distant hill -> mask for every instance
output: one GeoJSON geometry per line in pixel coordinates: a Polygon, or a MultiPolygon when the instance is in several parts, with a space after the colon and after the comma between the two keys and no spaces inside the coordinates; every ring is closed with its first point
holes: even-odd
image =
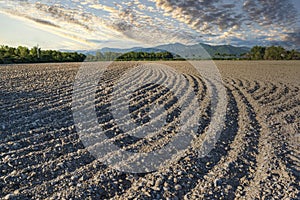
{"type": "MultiPolygon", "coordinates": [[[[127,49],[114,48],[110,48],[106,47],[101,49],[100,50],[101,53],[110,52],[121,53],[125,53],[137,50],[138,49],[144,49],[141,47],[135,47],[127,49]]],[[[95,52],[96,54],[96,51],[95,52]]]]}
{"type": "Polygon", "coordinates": [[[165,50],[160,49],[156,47],[152,48],[135,47],[134,48],[126,49],[110,48],[103,48],[99,51],[103,53],[108,52],[122,53],[135,52],[144,52],[151,53],[164,52],[165,50]]]}
{"type": "Polygon", "coordinates": [[[250,48],[246,47],[237,47],[229,45],[222,45],[214,46],[202,43],[193,45],[184,45],[179,43],[175,43],[175,44],[162,45],[157,47],[159,49],[167,50],[167,51],[178,54],[182,57],[192,59],[201,58],[203,59],[215,56],[218,52],[220,54],[235,55],[239,56],[240,55],[246,53],[250,51],[250,48]]]}
{"type": "MultiPolygon", "coordinates": [[[[204,59],[209,58],[214,56],[218,53],[220,54],[235,55],[239,56],[240,55],[246,53],[250,51],[250,48],[246,47],[237,47],[230,45],[220,45],[214,46],[206,44],[201,43],[193,45],[186,45],[178,43],[173,43],[175,44],[160,45],[155,47],[150,48],[136,47],[126,49],[116,48],[103,48],[99,50],[83,51],[76,51],[79,53],[95,55],[97,51],[99,51],[103,53],[108,52],[122,53],[133,52],[145,52],[150,53],[154,52],[154,53],[167,51],[178,55],[183,58],[188,59],[204,59]]],[[[61,50],[64,51],[69,51],[67,50],[61,50]]]]}
{"type": "Polygon", "coordinates": [[[209,55],[215,55],[216,53],[225,54],[229,54],[238,55],[243,54],[249,52],[251,48],[245,47],[237,47],[230,45],[224,45],[212,46],[204,44],[201,45],[211,54],[209,55]]]}
{"type": "Polygon", "coordinates": [[[126,49],[116,48],[110,48],[106,47],[99,50],[69,50],[63,49],[60,51],[67,52],[73,52],[75,51],[79,53],[82,53],[86,55],[90,54],[91,55],[96,55],[96,52],[99,51],[102,53],[110,52],[119,53],[137,52],[158,53],[156,52],[165,52],[166,50],[154,48],[150,48],[136,47],[126,49]]]}

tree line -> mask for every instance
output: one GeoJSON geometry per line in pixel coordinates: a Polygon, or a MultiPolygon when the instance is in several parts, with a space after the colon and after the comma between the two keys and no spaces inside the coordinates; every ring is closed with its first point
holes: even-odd
{"type": "Polygon", "coordinates": [[[215,55],[211,58],[214,60],[300,60],[300,52],[299,52],[295,50],[287,50],[280,46],[271,46],[267,47],[263,46],[255,46],[251,48],[251,49],[248,53],[244,53],[239,55],[232,54],[228,54],[224,53],[224,54],[219,53],[215,53],[215,55]]]}
{"type": "MultiPolygon", "coordinates": [[[[62,52],[54,50],[42,50],[37,46],[35,46],[30,49],[26,47],[20,46],[16,48],[2,45],[0,48],[0,64],[15,63],[31,63],[54,62],[81,62],[86,61],[90,62],[97,61],[134,61],[143,60],[147,61],[164,60],[184,60],[180,56],[171,54],[170,52],[130,52],[126,53],[108,52],[103,53],[99,51],[94,55],[85,55],[80,53],[74,52],[62,52]]],[[[268,47],[260,46],[254,46],[249,52],[241,55],[225,54],[216,53],[213,57],[213,59],[222,60],[300,60],[300,53],[295,50],[287,50],[280,46],[272,46],[268,47]]]]}
{"type": "Polygon", "coordinates": [[[241,55],[232,54],[222,53],[217,52],[212,58],[214,60],[233,60],[240,59],[241,57],[241,55]]]}
{"type": "Polygon", "coordinates": [[[280,46],[272,46],[268,47],[262,46],[253,46],[255,47],[251,48],[250,52],[246,54],[243,56],[245,59],[254,60],[299,60],[300,58],[300,53],[295,50],[287,50],[280,46]]]}
{"type": "Polygon", "coordinates": [[[165,60],[179,60],[179,58],[178,56],[174,56],[172,53],[168,52],[132,52],[124,53],[108,52],[102,53],[98,51],[95,56],[91,55],[87,55],[86,60],[87,61],[134,61],[142,61],[142,60],[146,61],[165,60]]]}
{"type": "Polygon", "coordinates": [[[113,61],[115,60],[122,55],[122,53],[112,52],[108,52],[102,53],[99,51],[97,51],[95,55],[88,54],[86,57],[85,61],[89,62],[100,61],[113,61]]]}
{"type": "Polygon", "coordinates": [[[84,61],[86,57],[84,54],[80,54],[76,52],[62,52],[54,50],[42,50],[37,46],[35,46],[30,49],[26,47],[20,46],[16,48],[2,45],[1,47],[0,45],[0,63],[2,64],[17,63],[33,63],[54,62],[82,62],[84,61]]]}

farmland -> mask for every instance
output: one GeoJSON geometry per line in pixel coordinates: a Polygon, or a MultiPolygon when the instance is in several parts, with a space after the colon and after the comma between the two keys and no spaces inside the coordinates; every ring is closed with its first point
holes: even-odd
{"type": "MultiPolygon", "coordinates": [[[[0,198],[13,199],[112,199],[254,199],[264,197],[268,199],[296,199],[300,197],[300,159],[299,155],[300,131],[300,88],[300,61],[215,61],[223,81],[225,105],[224,124],[214,148],[202,158],[199,154],[199,150],[213,119],[212,102],[209,83],[203,74],[197,72],[193,66],[198,64],[205,67],[205,61],[166,61],[149,63],[145,62],[112,62],[100,77],[94,92],[82,84],[75,85],[80,70],[85,65],[81,63],[0,65],[0,198]],[[101,161],[87,148],[83,137],[78,132],[78,125],[74,119],[76,108],[74,98],[80,101],[89,100],[87,96],[77,95],[75,86],[82,87],[80,91],[91,92],[95,101],[87,102],[86,108],[92,105],[95,110],[98,123],[107,137],[121,149],[131,152],[150,152],[166,146],[180,132],[179,121],[180,115],[187,115],[186,120],[196,117],[198,125],[193,142],[180,156],[170,160],[156,170],[145,173],[137,173],[119,170],[101,161]],[[130,137],[135,134],[131,126],[125,132],[124,123],[128,119],[137,126],[159,122],[166,117],[166,122],[162,129],[155,129],[146,137],[130,137]],[[114,118],[122,106],[129,106],[129,113],[121,117],[118,124],[114,118]],[[148,116],[153,104],[164,109],[159,115],[148,116]],[[122,101],[127,92],[132,90],[127,103],[122,101]],[[117,108],[114,116],[109,107],[117,108]],[[169,66],[168,70],[154,65],[169,66]],[[181,102],[189,102],[184,108],[181,102]],[[147,80],[148,84],[142,85],[147,80]],[[197,105],[195,110],[192,105],[197,105]]],[[[118,155],[117,151],[111,153],[108,157],[118,155]]],[[[101,62],[87,65],[105,65],[101,62]]]]}

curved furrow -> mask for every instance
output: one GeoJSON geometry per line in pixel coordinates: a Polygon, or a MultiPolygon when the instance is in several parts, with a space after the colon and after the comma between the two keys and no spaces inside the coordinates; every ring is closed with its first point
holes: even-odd
{"type": "MultiPolygon", "coordinates": [[[[106,104],[108,105],[104,107],[102,107],[98,109],[101,113],[101,114],[105,113],[104,114],[108,113],[107,116],[108,118],[105,120],[104,121],[101,119],[101,122],[102,124],[109,121],[112,117],[109,113],[110,111],[106,109],[110,107],[110,104],[106,104]]],[[[163,96],[159,96],[162,95],[160,91],[159,90],[152,93],[156,96],[153,100],[152,98],[152,101],[162,101],[165,97],[166,93],[164,91],[163,96]]],[[[153,85],[147,85],[144,89],[148,90],[149,88],[153,90],[154,89],[158,86],[153,87],[153,85]]],[[[136,110],[138,108],[142,109],[146,107],[148,105],[146,104],[141,105],[143,106],[136,107],[136,105],[134,110],[136,110]]],[[[138,104],[142,103],[144,101],[142,97],[137,96],[136,98],[139,98],[139,100],[138,104]]],[[[104,117],[105,119],[105,116],[98,116],[98,118],[103,118],[104,117]]],[[[111,127],[110,129],[111,131],[113,127],[111,127]]],[[[142,96],[142,95],[143,94],[139,95],[142,96]]],[[[118,124],[121,125],[123,124],[118,124]]],[[[121,103],[123,103],[122,101],[121,103]]],[[[178,86],[178,83],[177,84],[178,86]]]]}
{"type": "Polygon", "coordinates": [[[277,92],[278,88],[275,84],[271,83],[268,84],[270,84],[269,87],[263,94],[253,97],[255,100],[260,101],[263,99],[266,99],[271,96],[275,93],[277,92]]]}
{"type": "Polygon", "coordinates": [[[48,186],[51,182],[66,178],[66,176],[70,174],[70,172],[74,173],[81,168],[90,163],[95,159],[87,153],[79,155],[76,151],[73,153],[65,154],[60,156],[60,159],[51,160],[51,153],[46,154],[48,158],[48,161],[34,166],[29,166],[25,168],[19,170],[15,170],[8,175],[3,179],[3,183],[7,185],[6,190],[2,190],[3,194],[9,194],[17,189],[21,192],[25,193],[27,196],[30,192],[30,190],[35,190],[36,187],[41,186],[47,184],[48,186]],[[26,181],[30,181],[31,183],[29,186],[26,181]]]}
{"type": "Polygon", "coordinates": [[[269,104],[267,103],[273,102],[279,100],[284,96],[288,94],[289,94],[290,90],[289,89],[285,84],[281,83],[278,84],[274,86],[278,87],[277,88],[275,92],[268,96],[260,100],[259,101],[260,104],[269,104]]]}
{"type": "Polygon", "coordinates": [[[204,100],[204,98],[207,94],[207,86],[204,80],[203,81],[200,77],[196,76],[188,75],[189,74],[185,75],[183,75],[187,78],[185,79],[189,79],[191,78],[193,82],[193,86],[192,86],[194,89],[195,94],[196,94],[199,101],[200,102],[204,100]]]}
{"type": "MultiPolygon", "coordinates": [[[[132,196],[141,199],[151,199],[159,197],[162,198],[176,198],[182,199],[190,190],[190,188],[194,188],[197,184],[198,180],[201,180],[213,167],[219,163],[222,157],[227,155],[230,143],[234,140],[237,132],[238,126],[237,122],[238,110],[236,106],[236,102],[229,90],[227,92],[229,101],[226,114],[226,119],[225,123],[230,125],[225,128],[222,132],[219,139],[216,144],[215,148],[208,155],[203,158],[199,157],[197,149],[192,148],[187,151],[185,156],[175,163],[163,168],[159,171],[152,174],[148,174],[140,178],[134,182],[130,189],[121,195],[114,196],[114,199],[123,199],[132,196]],[[182,187],[178,190],[176,186],[182,187]]],[[[205,126],[208,124],[204,124],[201,126],[205,126]]]]}
{"type": "Polygon", "coordinates": [[[253,82],[254,81],[252,81],[248,79],[242,79],[244,83],[244,85],[243,89],[248,90],[248,88],[250,88],[253,82]]]}
{"type": "MultiPolygon", "coordinates": [[[[295,183],[299,183],[300,182],[300,148],[299,143],[300,145],[300,140],[299,129],[300,131],[299,125],[299,121],[297,126],[296,133],[293,137],[290,138],[288,148],[289,152],[287,156],[287,169],[291,171],[295,178],[295,183]]],[[[298,188],[298,192],[300,192],[300,188],[299,184],[296,187],[298,188]]]]}
{"type": "Polygon", "coordinates": [[[240,79],[241,83],[239,86],[244,89],[249,90],[247,89],[251,88],[252,84],[251,86],[252,82],[246,79],[240,79]]]}
{"type": "MultiPolygon", "coordinates": [[[[287,198],[289,196],[299,193],[299,186],[295,186],[295,177],[289,172],[288,168],[288,164],[291,162],[287,160],[289,152],[287,149],[287,140],[290,136],[286,129],[283,135],[280,131],[276,131],[271,124],[274,124],[277,128],[279,123],[274,123],[276,120],[271,117],[266,117],[265,110],[259,109],[258,103],[251,96],[245,92],[240,91],[246,96],[253,106],[257,114],[257,118],[261,123],[262,128],[261,132],[263,133],[259,140],[259,153],[256,159],[258,164],[257,169],[254,174],[254,177],[247,188],[245,188],[245,199],[253,199],[258,198],[262,196],[269,198],[275,196],[281,199],[287,198]],[[263,188],[269,188],[268,190],[264,190],[263,188]],[[289,191],[289,193],[283,192],[285,191],[289,191]]],[[[282,120],[278,118],[278,120],[282,120]]],[[[284,127],[282,131],[285,129],[284,127]]]]}
{"type": "MultiPolygon", "coordinates": [[[[102,168],[96,170],[91,173],[86,173],[82,176],[76,181],[70,181],[60,182],[61,187],[56,189],[50,196],[42,195],[43,197],[47,196],[47,199],[59,199],[63,196],[67,199],[87,199],[91,197],[91,196],[96,199],[109,199],[116,195],[120,194],[129,188],[131,184],[131,182],[135,180],[133,176],[130,174],[121,173],[116,171],[110,172],[112,171],[101,169],[102,168]]],[[[72,175],[71,180],[73,176],[72,175]]]]}
{"type": "MultiPolygon", "coordinates": [[[[300,113],[299,108],[296,107],[292,109],[285,113],[281,113],[280,116],[287,124],[296,124],[298,130],[300,124],[299,125],[300,113]]],[[[300,132],[299,130],[298,132],[300,132]]]]}
{"type": "Polygon", "coordinates": [[[238,86],[243,88],[244,87],[243,82],[243,80],[241,79],[235,79],[235,84],[238,85],[238,86]]]}
{"type": "MultiPolygon", "coordinates": [[[[137,144],[135,145],[138,145],[134,147],[135,151],[140,145],[141,149],[143,144],[144,146],[146,141],[147,144],[147,151],[152,150],[150,146],[153,146],[153,148],[159,148],[163,147],[160,145],[168,144],[173,136],[176,135],[176,130],[172,131],[175,127],[178,122],[174,121],[173,123],[170,119],[167,119],[167,122],[170,123],[169,126],[164,129],[163,128],[163,133],[149,138],[150,140],[143,141],[143,143],[137,144]]],[[[195,81],[198,80],[194,77],[190,76],[186,76],[186,77],[188,81],[193,83],[192,87],[193,87],[195,92],[198,97],[197,99],[198,99],[201,104],[198,104],[201,108],[198,114],[201,115],[201,120],[198,124],[204,124],[209,120],[207,117],[209,111],[208,109],[209,101],[207,101],[203,102],[206,90],[202,90],[202,92],[197,95],[200,89],[198,83],[196,85],[195,81]]],[[[171,116],[173,115],[178,115],[179,113],[176,114],[178,106],[180,106],[180,103],[175,103],[174,105],[168,106],[168,109],[171,116]],[[172,113],[175,111],[175,113],[173,114],[172,113]]],[[[201,133],[200,129],[198,129],[197,134],[201,133]]],[[[133,150],[129,148],[128,148],[127,150],[133,150]]],[[[183,110],[178,111],[181,112],[185,110],[183,110]]],[[[144,152],[142,148],[142,152],[144,152]]]]}
{"type": "MultiPolygon", "coordinates": [[[[32,136],[23,138],[19,138],[21,137],[19,136],[15,137],[16,140],[10,140],[0,145],[0,150],[1,148],[2,152],[0,155],[0,158],[14,154],[22,155],[24,152],[26,155],[26,151],[31,149],[31,151],[36,151],[36,149],[40,149],[47,148],[47,145],[51,146],[56,143],[54,142],[58,139],[63,139],[67,134],[65,133],[72,130],[74,134],[74,125],[72,125],[72,116],[66,117],[65,113],[61,113],[60,115],[54,115],[55,117],[60,118],[65,121],[69,123],[64,126],[56,127],[52,127],[38,128],[30,130],[27,132],[32,136]],[[37,140],[43,141],[36,144],[33,142],[37,140]]],[[[53,117],[54,116],[49,113],[48,114],[53,117]]]]}
{"type": "MultiPolygon", "coordinates": [[[[105,102],[110,100],[107,97],[114,91],[111,89],[113,86],[113,84],[109,84],[111,85],[105,85],[99,86],[103,89],[97,91],[96,100],[95,105],[96,103],[96,107],[101,106],[102,101],[105,104],[105,102]]],[[[145,80],[150,80],[152,76],[153,77],[156,77],[154,81],[157,81],[162,79],[166,79],[166,75],[165,74],[157,73],[157,71],[156,70],[154,74],[152,69],[152,71],[148,70],[147,73],[148,74],[144,74],[145,78],[145,80]]],[[[122,83],[123,83],[122,86],[126,88],[131,86],[133,85],[132,81],[128,80],[123,80],[122,83]]],[[[132,75],[135,76],[130,78],[134,79],[138,79],[140,78],[138,77],[143,75],[143,71],[142,70],[138,72],[136,77],[135,75],[137,74],[132,75]]],[[[118,92],[119,96],[127,95],[127,91],[126,90],[122,90],[118,92]]],[[[110,103],[109,101],[105,106],[104,104],[102,108],[102,109],[106,109],[106,108],[111,106],[110,103]]],[[[120,104],[116,104],[116,107],[120,106],[125,103],[124,102],[120,102],[120,104]]],[[[125,106],[127,106],[128,102],[126,102],[125,106]]],[[[147,87],[151,87],[153,86],[149,86],[147,87]]]]}
{"type": "Polygon", "coordinates": [[[256,115],[251,104],[248,101],[244,95],[237,89],[241,85],[237,84],[239,86],[229,86],[231,91],[233,92],[234,97],[237,102],[237,107],[239,111],[238,120],[238,132],[229,147],[226,156],[222,157],[220,162],[210,170],[205,178],[199,181],[198,185],[189,192],[186,196],[186,198],[197,197],[203,199],[233,199],[244,195],[243,188],[249,184],[249,182],[253,177],[253,173],[256,168],[256,157],[258,153],[258,142],[260,135],[260,125],[256,118],[256,115]]]}
{"type": "Polygon", "coordinates": [[[288,112],[293,109],[299,106],[300,104],[300,94],[299,94],[293,99],[287,100],[286,102],[280,103],[281,104],[275,106],[271,106],[269,107],[270,111],[266,112],[266,115],[269,117],[276,115],[276,114],[288,112]]]}
{"type": "MultiPolygon", "coordinates": [[[[276,119],[282,124],[297,124],[300,117],[300,115],[299,108],[296,106],[288,110],[281,112],[279,112],[273,115],[266,115],[266,119],[268,116],[270,120],[271,119],[273,118],[276,119]],[[281,120],[278,120],[279,119],[281,120]]],[[[270,124],[272,125],[277,125],[275,124],[279,122],[275,122],[275,121],[270,124]]],[[[269,113],[268,111],[267,113],[269,113]]]]}
{"type": "MultiPolygon", "coordinates": [[[[101,110],[102,112],[106,112],[103,110],[105,110],[103,106],[101,110]]],[[[202,91],[202,95],[203,97],[203,93],[202,91]]],[[[162,98],[161,97],[161,99],[162,99],[162,98]]],[[[109,106],[109,105],[108,104],[108,106],[109,106]]],[[[109,119],[109,118],[108,117],[108,119],[109,119]]]]}
{"type": "Polygon", "coordinates": [[[78,139],[78,136],[74,134],[69,136],[65,135],[63,139],[54,139],[56,140],[45,142],[45,146],[39,147],[41,146],[29,146],[24,152],[18,153],[13,153],[2,158],[2,160],[7,161],[0,168],[1,170],[0,177],[17,170],[21,170],[25,168],[31,168],[33,170],[40,166],[40,162],[44,163],[48,162],[49,158],[53,161],[60,159],[62,155],[75,152],[77,148],[81,149],[85,147],[79,142],[75,143],[72,141],[78,139]]]}
{"type": "MultiPolygon", "coordinates": [[[[279,114],[269,117],[268,120],[269,127],[272,132],[274,140],[271,141],[275,154],[281,162],[281,163],[285,165],[285,170],[294,176],[289,176],[293,178],[295,182],[291,186],[291,188],[298,191],[298,194],[300,194],[300,185],[298,184],[300,179],[300,159],[299,155],[300,151],[299,134],[300,127],[299,118],[295,118],[293,122],[289,120],[284,120],[283,116],[287,113],[279,113],[279,114]]],[[[295,108],[295,112],[299,112],[299,109],[295,108]]],[[[289,115],[292,116],[294,115],[289,115]]]]}
{"type": "Polygon", "coordinates": [[[254,93],[261,88],[259,82],[254,80],[254,81],[250,83],[254,83],[254,84],[250,86],[247,90],[248,93],[253,94],[254,93]]]}
{"type": "Polygon", "coordinates": [[[272,83],[268,82],[260,82],[259,84],[263,85],[263,87],[262,87],[258,90],[253,93],[252,94],[252,98],[258,101],[259,100],[264,97],[269,95],[270,94],[274,93],[276,91],[276,87],[272,88],[272,83]]]}
{"type": "Polygon", "coordinates": [[[297,97],[299,93],[299,89],[298,87],[282,86],[284,87],[282,92],[281,92],[276,96],[272,99],[266,102],[264,105],[271,106],[275,106],[283,102],[285,102],[291,99],[293,99],[297,97]]]}
{"type": "MultiPolygon", "coordinates": [[[[130,133],[129,135],[131,135],[130,133]]],[[[177,92],[177,91],[176,90],[176,92],[177,92]]],[[[181,100],[180,99],[180,101],[181,101],[181,100]]],[[[179,103],[179,105],[180,105],[180,104],[179,103]]],[[[128,148],[128,147],[127,146],[127,148],[128,148]]],[[[111,156],[111,155],[110,154],[110,156],[111,156]]]]}
{"type": "MultiPolygon", "coordinates": [[[[151,76],[145,76],[146,78],[142,80],[132,83],[132,78],[131,76],[129,80],[121,81],[120,80],[121,86],[122,87],[116,88],[118,89],[113,92],[121,99],[118,103],[118,99],[114,101],[117,101],[111,106],[111,110],[119,108],[125,106],[127,106],[129,102],[124,101],[129,100],[133,94],[129,93],[128,94],[128,90],[131,90],[131,88],[141,87],[141,83],[151,81],[149,82],[152,82],[142,86],[144,90],[150,90],[148,89],[154,86],[152,85],[157,83],[158,82],[162,82],[159,84],[164,85],[162,84],[167,84],[169,79],[173,79],[175,77],[172,77],[168,78],[167,74],[162,70],[157,71],[156,69],[154,74],[152,70],[147,70],[147,73],[151,74],[151,76]],[[128,84],[125,83],[128,82],[128,84]]],[[[144,94],[136,95],[137,103],[138,104],[144,101],[141,96],[144,94]]],[[[174,88],[175,84],[176,82],[177,86],[179,84],[175,81],[173,81],[174,83],[173,82],[174,85],[169,85],[174,88]]],[[[133,102],[136,99],[132,99],[133,102]]],[[[112,97],[115,98],[115,96],[112,97]]]]}
{"type": "MultiPolygon", "coordinates": [[[[97,175],[96,174],[96,176],[97,176],[97,175]]],[[[80,187],[80,186],[79,185],[79,187],[80,187]]]]}
{"type": "MultiPolygon", "coordinates": [[[[110,86],[114,86],[112,85],[117,81],[124,83],[122,84],[123,88],[127,88],[133,85],[134,84],[136,84],[136,82],[131,81],[134,80],[140,80],[140,77],[144,76],[144,80],[148,80],[150,78],[154,76],[158,76],[157,79],[158,80],[162,79],[161,75],[162,76],[165,76],[165,74],[160,74],[156,72],[158,71],[148,70],[147,71],[145,75],[145,73],[142,69],[141,71],[137,71],[137,72],[133,74],[131,73],[130,75],[130,79],[126,78],[127,72],[123,72],[122,75],[124,76],[117,76],[104,73],[103,75],[104,83],[109,83],[110,86]],[[111,77],[115,77],[112,79],[111,81],[111,77]],[[124,77],[125,75],[125,79],[124,81],[124,77]]],[[[124,91],[118,91],[122,93],[120,94],[126,93],[126,91],[122,90],[124,91]]],[[[101,83],[102,85],[102,81],[98,83],[101,83]]]]}
{"type": "MultiPolygon", "coordinates": [[[[22,141],[27,140],[31,140],[31,139],[36,136],[32,136],[33,132],[41,128],[46,128],[42,126],[42,125],[50,121],[50,117],[54,115],[55,115],[59,118],[66,115],[63,113],[69,109],[71,107],[69,98],[71,98],[71,94],[66,94],[68,95],[61,96],[58,100],[50,102],[51,103],[41,109],[37,110],[34,111],[36,112],[29,112],[27,109],[27,114],[23,113],[19,114],[19,116],[13,116],[17,118],[15,119],[13,123],[10,124],[11,128],[7,127],[6,129],[10,128],[10,131],[5,132],[5,134],[3,134],[3,138],[4,138],[6,143],[8,143],[12,141],[21,143],[18,147],[19,148],[25,147],[28,145],[22,141]],[[27,131],[21,130],[23,131],[18,131],[19,127],[13,126],[13,124],[17,124],[27,119],[29,115],[34,115],[32,124],[28,124],[26,128],[28,129],[27,131]],[[39,125],[42,127],[38,128],[35,127],[39,125]],[[17,134],[13,134],[11,133],[17,132],[17,134]],[[64,98],[67,100],[62,100],[64,98]],[[54,104],[54,109],[53,107],[54,104]]],[[[0,152],[6,152],[5,148],[0,152]]],[[[66,119],[66,121],[71,121],[68,119],[66,119]]]]}
{"type": "MultiPolygon", "coordinates": [[[[144,95],[142,93],[139,95],[138,96],[135,96],[136,99],[140,99],[138,100],[137,104],[140,104],[141,102],[144,102],[144,100],[143,100],[142,95],[144,95]]],[[[143,86],[143,88],[144,90],[147,90],[152,87],[153,90],[153,85],[150,84],[148,84],[148,86],[146,87],[143,86]],[[148,88],[148,87],[150,87],[148,88]]],[[[175,83],[173,83],[173,85],[171,85],[172,87],[178,87],[178,85],[180,85],[181,84],[176,82],[176,84],[177,86],[174,85],[175,83]]],[[[155,91],[153,94],[154,94],[154,97],[155,95],[159,94],[159,91],[155,91]]],[[[116,104],[115,107],[118,107],[121,106],[122,104],[116,104]]],[[[139,106],[139,108],[144,108],[139,106]]],[[[135,99],[132,99],[132,100],[135,100],[135,99]]],[[[146,106],[146,104],[143,105],[146,106]]],[[[157,82],[158,80],[156,80],[157,82]]],[[[174,80],[173,82],[175,82],[174,80]]],[[[158,98],[155,98],[158,99],[158,98]]],[[[130,94],[129,94],[130,95],[130,94]]]]}

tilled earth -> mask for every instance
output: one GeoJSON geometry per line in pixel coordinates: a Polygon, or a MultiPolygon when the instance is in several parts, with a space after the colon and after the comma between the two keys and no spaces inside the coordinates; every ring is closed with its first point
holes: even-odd
{"type": "MultiPolygon", "coordinates": [[[[73,86],[79,69],[83,63],[51,64],[37,64],[0,66],[0,198],[7,199],[186,199],[300,199],[300,119],[300,94],[299,90],[300,62],[274,61],[251,62],[243,61],[228,61],[216,62],[221,74],[226,92],[225,125],[214,148],[204,157],[199,156],[199,149],[212,118],[211,101],[207,79],[196,71],[189,62],[162,62],[175,70],[170,72],[158,67],[147,68],[145,62],[117,62],[110,64],[100,80],[95,91],[95,101],[90,104],[95,107],[98,123],[109,140],[122,149],[132,152],[152,152],[167,145],[178,132],[178,120],[183,113],[193,113],[193,107],[180,107],[181,100],[189,97],[191,93],[195,93],[200,112],[193,114],[199,116],[198,128],[192,144],[184,152],[155,171],[146,173],[136,173],[120,171],[96,158],[87,148],[79,134],[74,120],[72,100],[74,96],[73,86]],[[129,115],[123,117],[138,126],[143,126],[162,119],[161,116],[150,116],[152,105],[163,106],[164,111],[160,114],[166,116],[164,127],[143,138],[133,137],[133,129],[125,132],[115,120],[109,107],[129,106],[129,115]],[[114,88],[118,81],[123,84],[116,90],[119,95],[134,84],[141,85],[128,98],[129,102],[125,104],[117,99],[112,103],[114,88]],[[122,79],[127,72],[138,67],[138,70],[130,78],[122,79]],[[165,82],[177,89],[173,91],[159,83],[165,82]],[[173,72],[179,73],[187,81],[182,81],[173,72]],[[174,91],[184,94],[177,99],[174,91]],[[152,84],[142,84],[144,80],[150,80],[152,84]]],[[[107,157],[114,157],[114,153],[107,157]]],[[[201,61],[204,66],[206,61],[201,61]]]]}

